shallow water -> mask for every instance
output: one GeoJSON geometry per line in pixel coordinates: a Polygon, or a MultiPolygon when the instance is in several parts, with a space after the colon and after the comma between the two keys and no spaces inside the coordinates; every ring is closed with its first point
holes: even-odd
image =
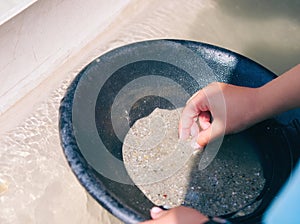
{"type": "Polygon", "coordinates": [[[165,1],[153,0],[149,1],[133,1],[107,30],[90,43],[69,61],[64,64],[44,83],[26,97],[5,114],[0,117],[1,134],[0,141],[0,223],[82,223],[118,223],[118,221],[110,216],[88,196],[72,174],[65,160],[59,143],[58,132],[58,109],[59,103],[70,81],[88,62],[110,49],[132,42],[149,39],[166,38],[186,39],[206,42],[227,48],[247,56],[255,60],[278,74],[297,64],[300,57],[300,9],[298,1],[272,1],[271,6],[269,1],[257,1],[250,5],[237,0],[225,1],[200,1],[196,0],[180,1],[165,0],[165,1]]]}

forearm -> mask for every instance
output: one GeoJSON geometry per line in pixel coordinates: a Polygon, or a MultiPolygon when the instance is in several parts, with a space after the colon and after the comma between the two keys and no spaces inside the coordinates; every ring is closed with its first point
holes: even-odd
{"type": "Polygon", "coordinates": [[[237,86],[219,82],[211,84],[200,90],[188,101],[186,106],[183,111],[180,122],[179,129],[180,138],[186,139],[191,135],[197,138],[197,142],[199,146],[203,147],[210,141],[219,137],[223,134],[235,133],[243,130],[254,124],[280,113],[300,106],[300,64],[261,87],[257,88],[252,88],[237,86]],[[201,129],[197,128],[199,124],[201,129]],[[192,131],[192,127],[195,127],[192,131]]]}
{"type": "Polygon", "coordinates": [[[255,106],[256,104],[256,114],[257,120],[262,120],[285,111],[299,107],[300,107],[300,64],[268,83],[261,87],[257,89],[256,101],[255,106]]]}

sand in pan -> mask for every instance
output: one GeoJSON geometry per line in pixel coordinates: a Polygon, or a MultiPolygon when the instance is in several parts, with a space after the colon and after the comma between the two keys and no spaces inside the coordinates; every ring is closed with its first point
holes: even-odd
{"type": "Polygon", "coordinates": [[[217,156],[207,168],[203,170],[198,170],[198,163],[202,154],[200,150],[196,150],[191,147],[191,141],[178,141],[178,124],[182,108],[175,110],[171,110],[155,109],[149,116],[136,121],[127,134],[123,146],[123,157],[126,169],[134,182],[141,190],[154,204],[169,207],[174,207],[180,205],[184,205],[192,207],[208,215],[221,215],[237,211],[245,206],[247,207],[236,214],[241,216],[250,213],[258,206],[259,202],[254,203],[253,205],[247,206],[250,203],[259,195],[264,186],[265,180],[262,174],[262,168],[252,148],[246,145],[241,151],[241,146],[243,140],[240,136],[236,137],[226,137],[217,156]]]}

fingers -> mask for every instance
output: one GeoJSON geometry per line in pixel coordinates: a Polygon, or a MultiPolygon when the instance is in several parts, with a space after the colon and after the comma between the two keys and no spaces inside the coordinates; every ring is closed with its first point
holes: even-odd
{"type": "Polygon", "coordinates": [[[139,224],[170,224],[168,223],[177,224],[199,224],[204,223],[208,221],[207,217],[201,213],[191,208],[186,207],[182,206],[178,206],[180,207],[173,208],[167,211],[162,210],[159,208],[155,207],[151,209],[151,215],[153,219],[145,222],[139,224]]]}
{"type": "Polygon", "coordinates": [[[190,135],[194,140],[194,146],[202,148],[207,145],[210,141],[215,139],[225,133],[226,119],[226,108],[224,95],[223,90],[223,83],[211,83],[211,84],[199,91],[190,98],[187,103],[182,113],[179,125],[179,135],[180,139],[186,140],[190,135]],[[196,124],[199,125],[197,129],[196,124]]]}
{"type": "Polygon", "coordinates": [[[153,219],[157,219],[163,216],[167,211],[165,211],[162,209],[158,207],[154,207],[150,210],[150,214],[152,218],[153,219]]]}
{"type": "MultiPolygon", "coordinates": [[[[194,123],[197,121],[198,117],[201,113],[201,112],[208,111],[207,99],[206,98],[203,92],[203,91],[200,90],[195,94],[190,99],[183,110],[180,120],[179,125],[179,138],[183,140],[186,140],[192,133],[191,134],[191,129],[194,123]]],[[[193,127],[193,130],[195,130],[195,127],[193,127]]]]}
{"type": "Polygon", "coordinates": [[[199,125],[202,130],[205,130],[210,127],[211,123],[211,115],[209,111],[203,111],[205,112],[201,112],[198,118],[199,125]]]}
{"type": "Polygon", "coordinates": [[[200,132],[199,133],[197,137],[196,141],[199,146],[199,148],[202,148],[206,146],[210,141],[212,137],[211,133],[212,131],[212,127],[211,127],[207,128],[207,129],[200,132]]]}
{"type": "Polygon", "coordinates": [[[192,138],[194,138],[198,136],[199,132],[200,131],[199,126],[197,122],[198,121],[194,122],[193,123],[190,129],[190,134],[192,138]]]}
{"type": "Polygon", "coordinates": [[[152,220],[150,220],[140,223],[141,224],[154,224],[156,223],[155,219],[156,220],[162,217],[167,214],[168,211],[166,211],[158,207],[153,207],[150,211],[150,213],[152,220]]]}
{"type": "Polygon", "coordinates": [[[197,140],[196,140],[198,145],[201,147],[202,147],[206,146],[209,142],[214,140],[219,137],[224,136],[225,131],[225,127],[223,122],[221,120],[217,119],[216,119],[211,123],[210,123],[206,129],[204,129],[198,133],[197,140]]]}
{"type": "Polygon", "coordinates": [[[191,132],[191,128],[197,119],[198,115],[193,108],[189,107],[186,106],[183,111],[180,119],[179,126],[179,138],[185,140],[190,136],[191,132]]]}

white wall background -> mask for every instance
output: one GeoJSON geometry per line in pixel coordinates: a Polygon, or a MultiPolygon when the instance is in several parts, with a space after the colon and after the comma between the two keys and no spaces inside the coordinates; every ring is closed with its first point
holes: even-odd
{"type": "Polygon", "coordinates": [[[0,25],[1,25],[13,17],[17,14],[21,12],[26,8],[37,1],[38,0],[2,0],[0,3],[0,25]]]}
{"type": "MultiPolygon", "coordinates": [[[[58,65],[67,60],[69,56],[80,50],[87,43],[108,26],[122,8],[127,5],[130,0],[44,0],[36,2],[16,16],[6,22],[0,26],[0,115],[43,81],[53,70],[58,65]]],[[[18,6],[17,1],[9,0],[0,3],[0,13],[4,16],[5,10],[16,9],[5,17],[7,20],[14,13],[33,2],[26,0],[18,6]]]]}

